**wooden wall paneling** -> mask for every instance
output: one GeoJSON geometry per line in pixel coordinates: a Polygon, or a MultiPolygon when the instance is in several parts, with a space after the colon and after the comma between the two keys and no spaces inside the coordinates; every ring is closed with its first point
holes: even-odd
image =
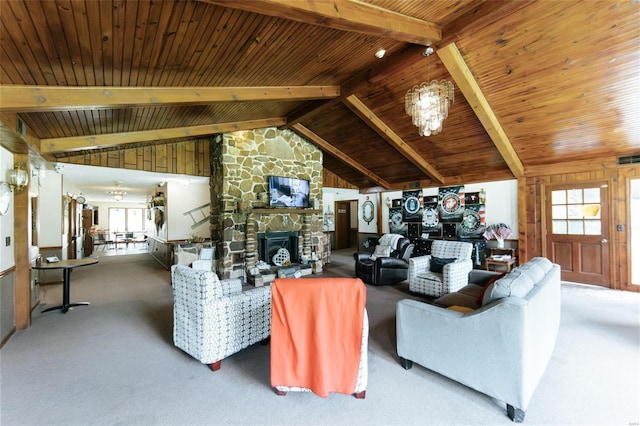
{"type": "Polygon", "coordinates": [[[165,145],[159,145],[155,146],[155,150],[156,156],[154,164],[155,168],[154,172],[155,171],[160,172],[167,172],[167,149],[165,145]]]}
{"type": "Polygon", "coordinates": [[[176,153],[175,157],[177,169],[177,173],[185,173],[187,166],[185,163],[186,159],[185,156],[186,152],[186,148],[185,143],[180,143],[176,144],[176,153]]]}
{"type": "Polygon", "coordinates": [[[107,166],[110,167],[115,167],[115,168],[119,167],[119,152],[115,151],[117,152],[111,152],[107,153],[107,166]]]}
{"type": "Polygon", "coordinates": [[[128,149],[123,151],[124,157],[124,168],[129,169],[136,169],[137,167],[137,154],[135,149],[128,149]]]}
{"type": "Polygon", "coordinates": [[[152,169],[152,151],[151,147],[145,147],[143,148],[144,156],[144,165],[143,170],[147,171],[151,171],[152,169]]]}
{"type": "MultiPolygon", "coordinates": [[[[21,192],[14,192],[14,199],[13,203],[14,215],[14,249],[15,263],[14,288],[14,316],[15,326],[17,330],[25,329],[31,326],[31,296],[30,275],[31,271],[29,254],[31,245],[28,238],[29,210],[30,199],[28,189],[21,192]]],[[[14,154],[14,164],[22,163],[25,164],[25,169],[30,175],[29,158],[28,154],[14,154]]]]}
{"type": "MultiPolygon", "coordinates": [[[[640,179],[640,166],[620,166],[617,181],[615,185],[617,193],[616,225],[623,225],[623,231],[614,231],[616,236],[619,260],[618,274],[620,285],[620,289],[629,291],[640,292],[640,286],[632,284],[631,277],[632,257],[630,240],[631,210],[630,202],[624,201],[630,195],[630,184],[632,179],[640,179]]],[[[634,247],[635,250],[640,250],[640,247],[634,247]]],[[[635,266],[640,268],[640,265],[635,266]]]]}

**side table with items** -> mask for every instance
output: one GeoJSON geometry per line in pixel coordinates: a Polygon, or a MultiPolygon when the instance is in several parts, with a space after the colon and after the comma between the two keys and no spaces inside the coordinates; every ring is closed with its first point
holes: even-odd
{"type": "Polygon", "coordinates": [[[498,270],[498,268],[504,268],[505,272],[510,272],[512,268],[516,265],[515,248],[490,248],[491,253],[490,256],[486,259],[485,264],[486,270],[491,270],[491,266],[493,266],[493,270],[498,270]]]}

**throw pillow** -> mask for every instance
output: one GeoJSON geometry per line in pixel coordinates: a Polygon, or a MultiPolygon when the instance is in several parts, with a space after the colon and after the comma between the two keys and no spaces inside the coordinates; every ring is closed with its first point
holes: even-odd
{"type": "Polygon", "coordinates": [[[436,273],[442,273],[443,271],[443,267],[447,264],[452,263],[456,261],[456,258],[440,258],[433,256],[432,255],[430,262],[430,271],[436,273]]]}
{"type": "Polygon", "coordinates": [[[370,257],[371,260],[375,260],[379,257],[388,257],[390,256],[391,248],[390,246],[382,245],[377,245],[375,249],[373,254],[370,257]]]}
{"type": "Polygon", "coordinates": [[[506,272],[504,272],[496,275],[490,278],[486,283],[482,291],[476,300],[479,305],[482,305],[483,298],[485,293],[490,286],[492,284],[506,275],[506,272]]]}
{"type": "Polygon", "coordinates": [[[471,308],[462,306],[454,305],[447,308],[449,310],[451,310],[464,313],[472,312],[475,311],[471,308]]]}

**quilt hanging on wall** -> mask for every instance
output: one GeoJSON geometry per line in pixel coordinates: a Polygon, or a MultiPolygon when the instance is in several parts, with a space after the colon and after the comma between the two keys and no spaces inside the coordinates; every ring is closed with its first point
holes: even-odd
{"type": "Polygon", "coordinates": [[[441,236],[442,231],[439,217],[438,208],[438,197],[424,197],[424,204],[422,218],[422,227],[421,232],[424,234],[428,234],[431,236],[441,236]]]}
{"type": "Polygon", "coordinates": [[[441,222],[461,222],[463,218],[463,214],[465,207],[464,185],[459,186],[443,187],[438,189],[439,197],[439,216],[441,222]]]}
{"type": "Polygon", "coordinates": [[[390,233],[398,234],[406,236],[407,234],[407,224],[403,222],[402,207],[390,207],[389,210],[389,227],[390,233]]]}
{"type": "Polygon", "coordinates": [[[403,191],[403,198],[402,196],[403,204],[402,208],[403,210],[403,222],[421,222],[422,218],[422,189],[417,190],[403,191]]]}
{"type": "Polygon", "coordinates": [[[458,231],[458,236],[462,238],[482,238],[485,228],[485,204],[476,204],[474,205],[466,205],[463,215],[463,218],[458,231]]]}

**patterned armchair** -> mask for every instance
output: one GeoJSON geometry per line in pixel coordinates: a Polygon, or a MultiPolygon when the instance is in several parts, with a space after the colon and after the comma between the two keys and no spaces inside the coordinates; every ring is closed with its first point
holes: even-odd
{"type": "Polygon", "coordinates": [[[434,240],[431,249],[431,255],[415,257],[410,259],[408,272],[409,290],[416,293],[437,297],[457,291],[468,284],[468,276],[473,268],[471,257],[473,249],[473,245],[467,242],[434,240]]]}
{"type": "Polygon", "coordinates": [[[174,322],[173,337],[175,345],[204,364],[208,364],[213,371],[219,370],[223,359],[259,341],[267,342],[270,334],[271,308],[271,290],[269,286],[243,291],[240,279],[220,280],[214,272],[193,269],[185,265],[173,265],[171,269],[172,284],[174,293],[174,322]]]}

